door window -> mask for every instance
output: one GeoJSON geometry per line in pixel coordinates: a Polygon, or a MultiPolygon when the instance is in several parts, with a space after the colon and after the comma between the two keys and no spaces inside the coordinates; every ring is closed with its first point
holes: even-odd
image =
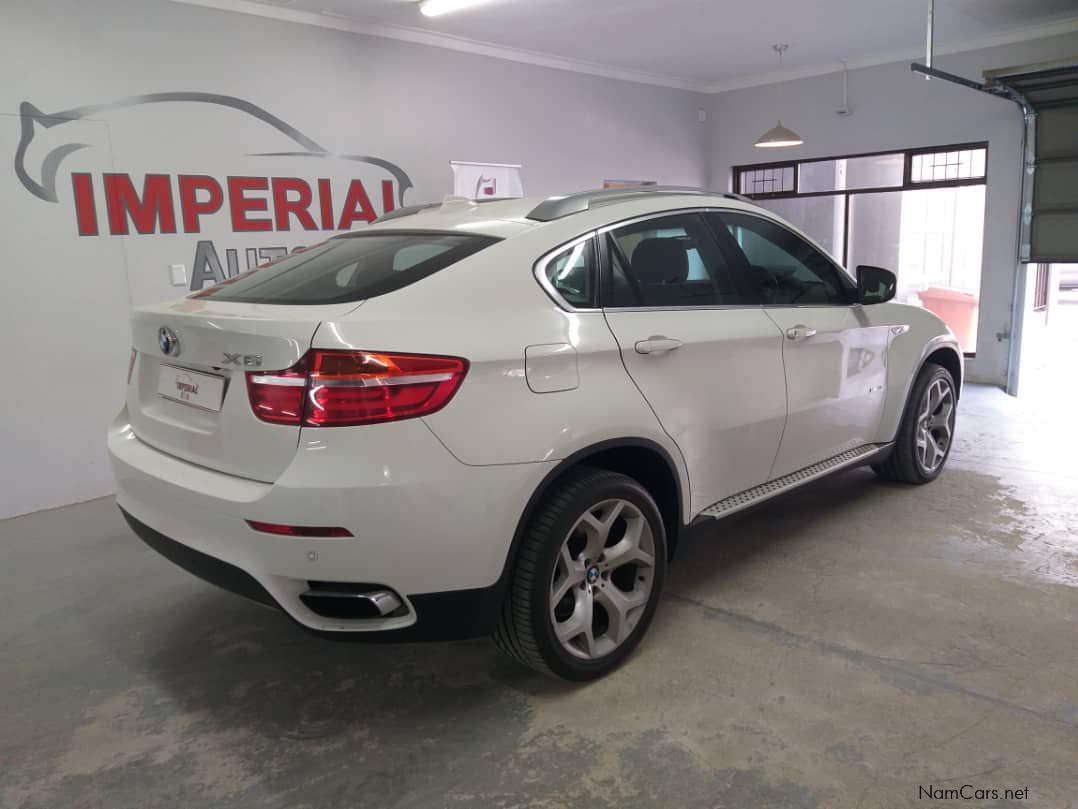
{"type": "Polygon", "coordinates": [[[747,299],[703,218],[697,214],[681,214],[650,219],[634,223],[608,233],[606,237],[610,269],[606,306],[613,308],[685,307],[747,304],[747,299]]]}
{"type": "Polygon", "coordinates": [[[846,305],[853,302],[853,284],[844,280],[836,266],[818,250],[789,230],[761,217],[728,212],[715,215],[727,230],[744,256],[750,272],[761,291],[765,305],[846,305]]]}

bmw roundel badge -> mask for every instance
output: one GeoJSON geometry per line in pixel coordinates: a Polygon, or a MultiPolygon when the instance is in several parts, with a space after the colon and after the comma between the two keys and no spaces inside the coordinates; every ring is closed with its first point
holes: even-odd
{"type": "Polygon", "coordinates": [[[158,340],[162,353],[168,356],[178,356],[180,352],[180,347],[179,338],[173,330],[166,326],[162,326],[158,331],[158,340]]]}

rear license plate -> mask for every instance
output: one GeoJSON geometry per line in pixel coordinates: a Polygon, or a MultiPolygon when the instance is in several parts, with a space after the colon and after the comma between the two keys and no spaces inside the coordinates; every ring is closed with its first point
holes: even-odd
{"type": "Polygon", "coordinates": [[[219,412],[222,406],[225,380],[223,377],[196,372],[191,370],[162,363],[159,374],[158,394],[166,398],[214,412],[219,412]]]}

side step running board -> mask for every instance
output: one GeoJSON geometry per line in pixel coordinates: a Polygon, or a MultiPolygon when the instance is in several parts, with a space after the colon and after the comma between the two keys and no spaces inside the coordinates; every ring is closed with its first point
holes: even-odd
{"type": "Polygon", "coordinates": [[[717,518],[726,516],[793,489],[803,484],[844,468],[865,463],[873,456],[879,453],[887,445],[866,445],[845,452],[797,471],[725,498],[706,508],[700,514],[700,518],[717,518]]]}

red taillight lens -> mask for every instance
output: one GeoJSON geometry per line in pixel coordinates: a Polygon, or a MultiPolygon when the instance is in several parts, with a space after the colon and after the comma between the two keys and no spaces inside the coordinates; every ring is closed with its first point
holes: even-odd
{"type": "Polygon", "coordinates": [[[297,526],[264,522],[251,520],[246,520],[247,524],[255,531],[278,535],[304,537],[351,537],[354,535],[349,530],[339,527],[297,526]]]}
{"type": "Polygon", "coordinates": [[[310,384],[304,423],[311,426],[337,426],[363,424],[408,418],[432,413],[445,405],[456,392],[466,373],[468,363],[460,358],[361,352],[326,352],[316,351],[311,354],[310,384]]]}
{"type": "Polygon", "coordinates": [[[306,365],[306,356],[291,368],[283,371],[266,373],[256,372],[247,374],[247,385],[251,404],[256,416],[264,421],[278,424],[299,425],[302,418],[307,382],[306,365]]]}
{"type": "Polygon", "coordinates": [[[130,385],[131,380],[137,356],[137,352],[135,348],[132,347],[129,360],[129,366],[127,374],[127,384],[130,385]]]}
{"type": "Polygon", "coordinates": [[[359,425],[410,418],[433,413],[448,403],[462,382],[469,366],[466,360],[453,357],[365,352],[312,350],[296,365],[285,371],[273,373],[248,373],[247,378],[252,407],[259,418],[269,422],[317,427],[359,425]]]}

